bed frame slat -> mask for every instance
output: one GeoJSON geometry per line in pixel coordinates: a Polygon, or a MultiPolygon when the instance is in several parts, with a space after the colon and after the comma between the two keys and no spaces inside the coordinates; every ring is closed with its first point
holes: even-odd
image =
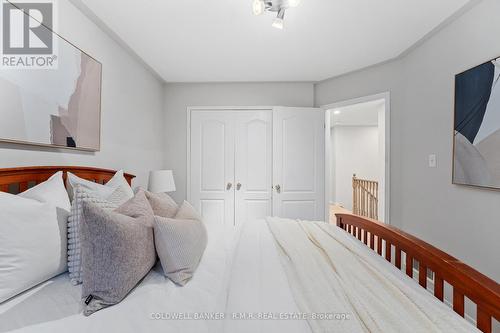
{"type": "MultiPolygon", "coordinates": [[[[395,227],[367,218],[350,214],[336,214],[337,220],[337,226],[343,228],[344,225],[370,233],[370,239],[377,237],[376,252],[399,268],[401,264],[401,252],[405,252],[405,269],[408,276],[413,278],[413,258],[419,262],[418,281],[422,287],[427,288],[427,270],[434,272],[434,295],[440,301],[445,301],[444,288],[445,281],[453,287],[453,310],[463,317],[465,313],[465,297],[477,305],[477,314],[476,318],[477,326],[481,331],[491,333],[493,318],[500,321],[500,285],[495,281],[489,278],[453,257],[429,244],[395,227]],[[395,246],[395,262],[391,261],[391,247],[395,246]],[[385,251],[382,250],[382,239],[385,243],[385,251]]],[[[370,241],[370,247],[376,241],[370,241]]]]}
{"type": "Polygon", "coordinates": [[[413,257],[407,253],[406,254],[406,262],[405,267],[406,265],[406,273],[409,277],[413,278],[413,257]]]}
{"type": "Polygon", "coordinates": [[[419,263],[419,283],[423,288],[427,288],[427,267],[424,263],[420,262],[419,263]]]}
{"type": "Polygon", "coordinates": [[[385,257],[387,261],[391,262],[392,258],[392,253],[391,244],[389,240],[385,239],[385,257]]]}
{"type": "Polygon", "coordinates": [[[460,316],[464,317],[464,294],[462,293],[454,287],[453,290],[453,307],[454,311],[460,315],[460,316]]]}
{"type": "Polygon", "coordinates": [[[435,273],[434,284],[434,293],[435,297],[439,299],[440,301],[444,301],[444,281],[441,277],[436,274],[435,273]]]}
{"type": "Polygon", "coordinates": [[[23,192],[27,190],[28,188],[28,182],[20,182],[19,185],[19,192],[23,192]]]}
{"type": "Polygon", "coordinates": [[[479,306],[478,305],[477,312],[477,328],[483,332],[490,333],[492,332],[492,317],[479,306]]]}
{"type": "Polygon", "coordinates": [[[397,245],[395,248],[395,256],[396,254],[395,262],[395,266],[399,269],[401,269],[401,251],[399,247],[397,245]]]}

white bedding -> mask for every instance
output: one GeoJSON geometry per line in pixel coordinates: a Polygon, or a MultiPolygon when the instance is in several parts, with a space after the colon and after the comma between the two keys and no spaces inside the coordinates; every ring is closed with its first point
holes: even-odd
{"type": "Polygon", "coordinates": [[[414,332],[431,333],[450,332],[463,333],[479,331],[444,304],[438,301],[428,292],[382,258],[376,255],[360,242],[333,225],[325,223],[274,218],[267,218],[269,227],[278,245],[281,260],[286,270],[288,279],[296,301],[302,311],[309,313],[321,313],[327,311],[349,315],[349,320],[308,320],[314,332],[318,333],[339,331],[344,332],[374,332],[383,333],[414,332]]]}
{"type": "Polygon", "coordinates": [[[230,236],[225,243],[221,235],[212,234],[203,258],[192,280],[184,287],[176,286],[164,276],[159,263],[132,292],[119,304],[98,312],[88,317],[83,317],[81,303],[81,286],[72,286],[67,273],[54,278],[0,305],[0,332],[26,332],[47,333],[70,332],[74,333],[105,332],[160,332],[164,333],[173,332],[220,332],[221,321],[151,319],[153,314],[165,318],[164,314],[188,313],[192,316],[206,312],[219,312],[224,310],[224,287],[221,277],[228,265],[230,249],[230,236]]]}
{"type": "MultiPolygon", "coordinates": [[[[45,332],[49,333],[68,332],[163,332],[225,332],[229,333],[262,332],[312,333],[309,323],[305,319],[279,320],[279,316],[296,315],[301,313],[293,294],[272,234],[264,220],[248,222],[237,232],[220,233],[209,230],[209,244],[193,280],[184,287],[177,287],[163,276],[159,265],[119,304],[86,317],[81,314],[80,288],[70,284],[67,273],[55,278],[5,303],[0,305],[0,332],[45,332]],[[152,315],[185,313],[192,316],[204,312],[225,312],[225,320],[151,320],[152,315]],[[258,315],[264,315],[266,319],[258,319],[258,315]],[[241,320],[252,315],[254,319],[241,320]]],[[[398,274],[392,266],[380,258],[380,267],[398,274]]],[[[367,254],[378,259],[364,244],[352,242],[367,254]]],[[[454,319],[453,311],[449,308],[450,316],[454,319]]]]}

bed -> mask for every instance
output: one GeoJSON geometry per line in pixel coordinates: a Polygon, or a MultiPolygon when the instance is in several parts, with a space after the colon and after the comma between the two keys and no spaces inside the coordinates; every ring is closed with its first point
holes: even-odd
{"type": "MultiPolygon", "coordinates": [[[[208,246],[193,280],[184,287],[178,287],[163,276],[157,265],[132,292],[119,304],[85,318],[81,313],[80,288],[72,285],[66,274],[59,275],[31,289],[0,305],[0,332],[65,332],[69,330],[76,332],[108,331],[133,332],[287,332],[306,333],[314,331],[308,321],[297,315],[305,313],[285,267],[268,221],[257,220],[236,229],[210,229],[208,246]],[[284,318],[274,318],[278,314],[284,318]]],[[[385,274],[392,276],[413,293],[419,295],[429,306],[442,312],[445,319],[473,332],[474,327],[461,318],[465,315],[465,296],[477,305],[477,328],[484,332],[492,332],[492,318],[500,319],[500,287],[497,283],[445,253],[418,239],[395,228],[362,217],[346,214],[337,214],[337,224],[326,229],[355,250],[353,255],[372,262],[385,274]],[[445,281],[453,287],[452,300],[453,311],[442,303],[445,299],[445,281]],[[433,295],[427,291],[429,270],[433,272],[433,295]],[[414,262],[418,262],[418,283],[413,282],[414,262]]],[[[87,167],[55,167],[0,168],[0,191],[18,192],[45,180],[57,171],[71,172],[85,179],[103,183],[113,177],[114,171],[87,167]]],[[[126,173],[127,182],[131,182],[134,176],[126,173]]]]}

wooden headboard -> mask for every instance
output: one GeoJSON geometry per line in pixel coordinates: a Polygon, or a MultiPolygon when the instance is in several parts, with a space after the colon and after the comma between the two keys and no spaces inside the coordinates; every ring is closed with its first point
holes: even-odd
{"type": "MultiPolygon", "coordinates": [[[[0,192],[18,193],[24,191],[29,188],[46,180],[58,171],[63,171],[63,177],[66,181],[67,172],[70,172],[84,179],[102,184],[108,181],[112,178],[116,171],[112,170],[89,167],[67,166],[37,166],[33,167],[24,167],[0,169],[0,192]]],[[[128,183],[131,184],[132,180],[136,176],[126,173],[124,175],[128,183]]]]}

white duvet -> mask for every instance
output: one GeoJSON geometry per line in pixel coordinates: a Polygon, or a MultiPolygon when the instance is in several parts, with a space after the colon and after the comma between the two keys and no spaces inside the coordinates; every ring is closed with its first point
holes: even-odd
{"type": "Polygon", "coordinates": [[[441,332],[479,332],[476,328],[455,313],[443,303],[439,302],[428,292],[382,258],[376,255],[367,247],[334,225],[324,223],[274,218],[268,218],[269,227],[277,243],[282,263],[285,268],[290,286],[301,311],[308,313],[319,313],[331,311],[337,314],[345,314],[347,319],[335,320],[308,320],[313,332],[420,332],[424,333],[441,332]]]}
{"type": "MultiPolygon", "coordinates": [[[[363,285],[356,297],[366,296],[365,309],[361,312],[359,305],[353,306],[353,300],[341,289],[358,287],[358,279],[345,281],[345,274],[351,274],[352,252],[356,252],[359,260],[381,266],[377,269],[380,280],[391,276],[399,288],[410,290],[406,305],[412,304],[411,296],[419,295],[431,312],[438,310],[431,320],[454,323],[451,327],[465,327],[469,332],[475,329],[389,264],[372,253],[363,245],[339,229],[340,241],[349,241],[349,259],[339,257],[335,259],[340,267],[344,281],[338,281],[334,274],[330,280],[318,278],[322,272],[310,270],[308,249],[301,249],[306,243],[293,240],[292,244],[284,244],[293,239],[275,227],[272,234],[265,220],[248,222],[237,232],[209,232],[209,244],[194,278],[184,287],[177,287],[163,276],[159,266],[152,270],[144,280],[119,304],[85,317],[81,313],[80,288],[72,285],[66,274],[54,278],[0,305],[0,332],[45,332],[49,333],[68,332],[163,332],[226,332],[230,333],[259,332],[287,333],[344,332],[344,327],[354,332],[365,332],[371,313],[369,305],[376,306],[386,312],[375,312],[373,320],[381,329],[394,327],[391,312],[405,314],[416,309],[402,310],[390,303],[378,300],[379,293],[370,294],[370,285],[363,285]],[[298,316],[313,313],[331,312],[348,313],[352,315],[349,320],[325,320],[315,323],[298,316]],[[288,251],[303,257],[306,262],[291,266],[283,262],[284,249],[290,246],[298,249],[288,251]],[[196,316],[211,316],[210,320],[195,320],[196,316]],[[277,247],[273,234],[279,239],[281,247],[277,247]],[[339,282],[326,288],[325,283],[339,282]],[[183,319],[173,319],[172,316],[183,316],[183,319]]],[[[323,264],[323,274],[330,274],[332,267],[323,264]]],[[[408,322],[407,328],[414,322],[408,322]]]]}

